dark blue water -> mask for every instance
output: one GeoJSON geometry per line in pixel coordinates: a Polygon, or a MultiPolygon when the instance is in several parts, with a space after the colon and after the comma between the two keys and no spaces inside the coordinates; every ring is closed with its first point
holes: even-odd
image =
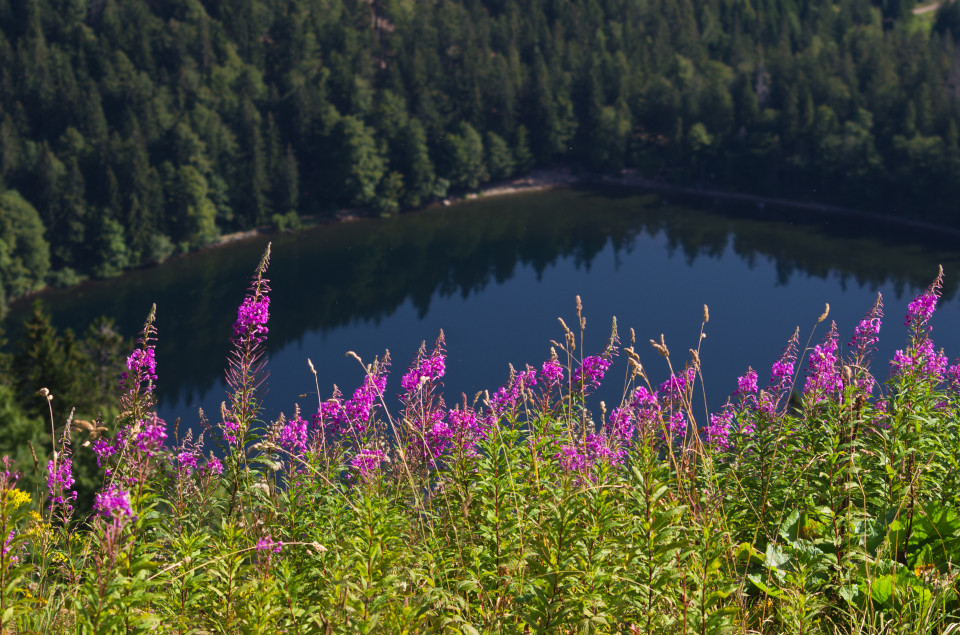
{"type": "MultiPolygon", "coordinates": [[[[736,386],[736,378],[751,365],[764,377],[797,325],[805,343],[826,303],[831,305],[830,317],[812,336],[815,344],[835,319],[844,343],[880,291],[886,310],[875,374],[887,378],[887,362],[906,337],[902,322],[908,301],[934,278],[939,263],[946,269],[945,297],[933,322],[935,340],[952,359],[960,353],[960,306],[955,291],[960,273],[960,255],[952,238],[835,217],[819,218],[782,209],[671,200],[652,195],[559,191],[477,201],[393,218],[321,226],[297,235],[262,237],[182,259],[162,267],[45,295],[57,325],[80,329],[101,312],[116,317],[125,333],[132,336],[155,301],[157,308],[160,415],[194,426],[199,406],[215,417],[226,392],[222,379],[235,312],[268,239],[273,241],[271,332],[269,342],[270,383],[264,406],[270,418],[299,404],[307,413],[316,409],[317,393],[307,359],[317,368],[322,398],[328,397],[335,382],[348,395],[363,379],[362,367],[344,354],[351,349],[368,362],[388,348],[394,363],[387,394],[399,393],[399,379],[424,339],[430,344],[443,328],[448,350],[446,393],[448,403],[503,384],[510,364],[539,366],[549,355],[551,339],[563,340],[557,317],[575,325],[574,297],[581,295],[587,326],[584,353],[600,352],[616,315],[624,345],[633,327],[643,363],[655,384],[667,377],[666,365],[647,342],[664,334],[676,368],[682,367],[698,339],[704,303],[711,309],[701,352],[707,402],[718,408],[736,386]]],[[[616,361],[598,398],[614,406],[621,393],[627,365],[623,356],[616,361]]]]}

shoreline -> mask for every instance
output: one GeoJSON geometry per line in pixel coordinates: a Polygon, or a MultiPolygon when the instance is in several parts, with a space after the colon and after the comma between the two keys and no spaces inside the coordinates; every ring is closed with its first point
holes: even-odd
{"type": "Polygon", "coordinates": [[[442,204],[446,206],[470,200],[475,200],[492,196],[503,196],[579,186],[633,190],[640,192],[652,192],[676,194],[703,199],[737,201],[763,207],[767,205],[811,212],[818,214],[861,218],[872,221],[930,231],[960,237],[960,229],[934,222],[908,218],[887,213],[853,208],[834,204],[810,202],[717,189],[706,189],[694,186],[682,186],[643,177],[631,169],[623,170],[619,176],[595,174],[574,175],[569,169],[533,170],[525,177],[494,184],[477,192],[449,198],[431,205],[442,204]]]}
{"type": "MultiPolygon", "coordinates": [[[[523,177],[490,183],[476,191],[448,197],[402,213],[413,213],[438,206],[452,207],[460,203],[494,197],[499,197],[583,186],[601,189],[614,189],[675,194],[696,198],[742,202],[762,208],[767,205],[812,212],[816,214],[862,218],[867,220],[960,237],[960,229],[931,222],[825,203],[815,203],[723,190],[677,185],[640,176],[634,169],[624,169],[619,176],[590,173],[576,174],[569,168],[544,168],[533,170],[523,177]]],[[[122,272],[120,276],[131,274],[143,269],[156,267],[202,252],[260,236],[280,233],[271,226],[263,226],[222,235],[218,240],[192,252],[172,256],[162,263],[138,267],[122,272]]],[[[376,214],[363,210],[346,208],[339,210],[331,217],[302,216],[303,227],[296,230],[286,230],[285,233],[297,233],[322,225],[366,219],[379,218],[376,214]]],[[[7,312],[53,288],[48,286],[7,301],[7,312]]],[[[101,280],[88,278],[70,287],[78,287],[101,280]]]]}

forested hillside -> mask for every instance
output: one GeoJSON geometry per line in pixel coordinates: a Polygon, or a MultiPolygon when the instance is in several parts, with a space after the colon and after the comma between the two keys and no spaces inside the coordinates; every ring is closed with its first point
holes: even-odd
{"type": "Polygon", "coordinates": [[[66,284],[82,276],[106,276],[207,243],[220,234],[352,205],[391,212],[538,166],[561,162],[601,172],[627,167],[674,181],[828,200],[958,223],[953,204],[960,193],[958,134],[960,82],[960,5],[946,4],[931,25],[911,15],[911,0],[630,0],[0,0],[0,290],[7,299],[48,283],[66,284]]]}

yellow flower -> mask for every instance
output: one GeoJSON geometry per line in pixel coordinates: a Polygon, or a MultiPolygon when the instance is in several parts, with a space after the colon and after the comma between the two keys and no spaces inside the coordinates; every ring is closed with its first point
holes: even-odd
{"type": "Polygon", "coordinates": [[[4,493],[7,498],[7,503],[13,511],[14,510],[31,501],[31,498],[29,494],[16,488],[14,488],[4,493]]]}

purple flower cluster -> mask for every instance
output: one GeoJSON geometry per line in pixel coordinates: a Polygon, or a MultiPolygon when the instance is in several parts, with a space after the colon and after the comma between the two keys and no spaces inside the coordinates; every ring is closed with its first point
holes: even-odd
{"type": "Polygon", "coordinates": [[[195,451],[185,448],[177,452],[174,458],[178,469],[188,474],[192,473],[197,469],[199,457],[195,451]]]}
{"type": "Polygon", "coordinates": [[[332,440],[338,438],[341,432],[341,428],[345,418],[343,407],[343,397],[338,387],[334,386],[333,394],[331,398],[320,403],[317,412],[312,418],[312,428],[319,431],[324,437],[332,440]]]}
{"type": "Polygon", "coordinates": [[[58,461],[50,460],[47,467],[47,486],[50,498],[50,507],[61,506],[65,514],[69,515],[73,508],[69,501],[76,501],[78,492],[71,490],[75,482],[72,473],[72,458],[65,453],[61,453],[58,461]]]}
{"type": "Polygon", "coordinates": [[[781,355],[773,364],[771,368],[770,383],[771,389],[779,396],[791,390],[795,366],[799,335],[799,329],[796,329],[788,342],[781,355]]]}
{"type": "Polygon", "coordinates": [[[506,414],[514,411],[519,404],[522,390],[537,385],[537,374],[534,368],[529,367],[525,370],[520,372],[512,373],[508,383],[497,390],[490,398],[490,407],[494,422],[506,414]]]}
{"type": "Polygon", "coordinates": [[[915,297],[908,306],[908,311],[905,317],[904,325],[913,329],[916,334],[920,334],[923,329],[928,323],[934,313],[940,296],[943,278],[942,266],[937,277],[926,290],[915,297]]]}
{"type": "Polygon", "coordinates": [[[412,392],[429,382],[434,382],[444,377],[445,373],[445,352],[442,348],[442,336],[438,342],[438,346],[431,356],[419,359],[415,363],[401,379],[401,387],[408,392],[412,392]]]}
{"type": "Polygon", "coordinates": [[[381,367],[382,373],[374,376],[366,375],[363,382],[355,391],[353,395],[343,406],[343,418],[355,435],[362,438],[365,434],[368,428],[376,406],[384,393],[387,380],[386,376],[388,356],[381,367]]]}
{"type": "Polygon", "coordinates": [[[377,406],[382,399],[386,386],[390,360],[388,352],[373,371],[367,373],[362,383],[354,392],[350,399],[344,400],[341,392],[335,386],[333,396],[319,405],[317,412],[312,418],[312,428],[331,440],[337,439],[348,433],[356,442],[366,437],[377,406]]]}
{"type": "Polygon", "coordinates": [[[675,410],[669,417],[666,422],[666,429],[671,439],[681,439],[685,436],[687,429],[687,422],[685,416],[684,411],[680,410],[675,410]]]}
{"type": "Polygon", "coordinates": [[[548,387],[559,387],[563,381],[564,369],[557,359],[551,359],[544,362],[542,366],[541,374],[548,387]]]}
{"type": "MultiPolygon", "coordinates": [[[[247,340],[256,345],[264,340],[268,332],[269,309],[270,299],[266,293],[256,293],[245,297],[242,303],[238,308],[237,319],[234,325],[234,333],[233,337],[235,343],[247,340]]],[[[265,286],[268,281],[262,278],[261,282],[265,286]]]]}
{"type": "Polygon", "coordinates": [[[221,475],[224,469],[222,462],[218,458],[211,454],[209,458],[207,459],[206,464],[202,469],[203,472],[215,475],[221,475]]]}
{"type": "Polygon", "coordinates": [[[164,442],[167,437],[166,428],[166,422],[154,413],[149,413],[148,419],[139,421],[139,426],[140,430],[134,435],[133,442],[133,446],[146,457],[152,457],[162,449],[164,442]]]}
{"type": "Polygon", "coordinates": [[[672,402],[677,405],[682,405],[688,390],[692,386],[696,376],[696,370],[692,367],[688,367],[680,374],[672,374],[666,381],[662,383],[659,389],[659,394],[664,400],[672,402]]]}
{"type": "Polygon", "coordinates": [[[112,521],[116,524],[120,524],[123,519],[135,519],[131,506],[129,493],[114,484],[102,492],[96,494],[93,509],[106,519],[112,521]]]}
{"type": "Polygon", "coordinates": [[[106,438],[100,438],[93,442],[92,447],[97,460],[98,467],[105,468],[107,459],[113,456],[121,453],[126,446],[126,442],[129,431],[129,426],[124,426],[118,430],[112,442],[106,438]]]}
{"type": "Polygon", "coordinates": [[[917,295],[914,299],[908,306],[908,311],[905,317],[905,326],[910,326],[915,323],[918,327],[927,324],[935,311],[938,300],[937,294],[929,291],[917,295]]]}
{"type": "Polygon", "coordinates": [[[559,452],[554,456],[559,462],[562,469],[567,472],[582,472],[586,470],[588,465],[586,456],[579,451],[578,448],[572,445],[562,445],[559,452]]]}
{"type": "MultiPolygon", "coordinates": [[[[11,529],[7,537],[0,548],[0,564],[6,558],[12,548],[12,543],[16,535],[15,530],[11,529]]],[[[19,562],[19,556],[10,556],[10,562],[15,564],[15,563],[19,562]]]]}
{"type": "Polygon", "coordinates": [[[381,464],[385,457],[383,451],[376,449],[363,448],[350,460],[350,465],[362,482],[369,483],[373,481],[379,473],[381,464]]]}
{"type": "Polygon", "coordinates": [[[611,361],[601,356],[589,356],[584,358],[581,364],[573,373],[573,380],[576,384],[595,389],[599,387],[604,375],[611,365],[611,361]]]}
{"type": "Polygon", "coordinates": [[[947,372],[948,360],[942,351],[935,351],[933,341],[925,338],[915,349],[901,350],[895,351],[894,359],[890,362],[893,373],[897,375],[906,375],[912,372],[919,372],[925,379],[937,384],[943,381],[947,372]]]}
{"type": "Polygon", "coordinates": [[[172,450],[170,458],[171,463],[180,477],[192,475],[198,468],[199,460],[202,456],[203,438],[203,434],[200,435],[196,442],[193,441],[193,430],[188,430],[178,447],[172,450]]]}
{"type": "Polygon", "coordinates": [[[220,430],[223,438],[228,444],[235,445],[239,444],[240,440],[240,425],[235,416],[231,416],[228,412],[226,417],[224,417],[220,426],[220,430]]]}
{"type": "Polygon", "coordinates": [[[488,421],[478,416],[475,410],[466,406],[462,408],[458,407],[448,412],[447,419],[452,436],[452,442],[455,449],[468,455],[474,454],[476,445],[479,441],[486,439],[488,432],[488,421]]]}
{"type": "Polygon", "coordinates": [[[662,408],[657,395],[644,386],[640,386],[633,393],[630,404],[636,422],[636,426],[640,431],[642,437],[647,438],[653,434],[661,431],[662,408]]]}
{"type": "Polygon", "coordinates": [[[758,391],[758,373],[749,366],[746,374],[738,378],[738,387],[734,394],[736,396],[741,396],[742,399],[746,399],[746,395],[755,395],[758,391]]]}
{"type": "Polygon", "coordinates": [[[610,435],[612,439],[621,445],[626,445],[631,442],[635,429],[635,418],[632,409],[628,407],[617,407],[611,413],[609,420],[609,425],[610,435]]]}
{"type": "Polygon", "coordinates": [[[808,363],[810,372],[806,380],[804,395],[812,397],[814,403],[818,403],[838,394],[843,388],[843,383],[839,361],[836,354],[838,349],[838,338],[835,322],[821,344],[816,345],[811,353],[808,363]]]}
{"type": "Polygon", "coordinates": [[[587,463],[591,466],[601,463],[606,463],[610,465],[618,465],[622,463],[623,458],[626,454],[626,450],[619,447],[612,447],[611,440],[602,434],[592,434],[587,435],[585,442],[585,446],[587,458],[587,463]]]}
{"type": "Polygon", "coordinates": [[[854,335],[849,345],[857,350],[866,350],[872,348],[879,340],[879,334],[882,323],[881,316],[868,316],[860,321],[854,332],[854,335]]]}
{"type": "Polygon", "coordinates": [[[270,535],[259,538],[255,548],[259,552],[266,551],[274,553],[280,553],[283,546],[283,541],[274,541],[270,535]]]}
{"type": "Polygon", "coordinates": [[[132,373],[135,380],[135,385],[139,386],[146,381],[151,382],[147,388],[148,391],[152,391],[153,387],[152,382],[157,381],[155,351],[153,345],[148,345],[143,348],[135,349],[126,361],[127,372],[121,373],[121,388],[123,388],[129,375],[128,373],[132,373]]]}
{"type": "Polygon", "coordinates": [[[279,444],[281,447],[295,455],[299,455],[305,452],[307,448],[308,437],[307,422],[298,414],[292,419],[287,421],[281,430],[279,437],[279,444]]]}
{"type": "Polygon", "coordinates": [[[708,445],[723,451],[731,449],[731,443],[729,437],[733,427],[735,412],[729,405],[719,413],[714,413],[710,415],[710,423],[705,429],[708,445]]]}

